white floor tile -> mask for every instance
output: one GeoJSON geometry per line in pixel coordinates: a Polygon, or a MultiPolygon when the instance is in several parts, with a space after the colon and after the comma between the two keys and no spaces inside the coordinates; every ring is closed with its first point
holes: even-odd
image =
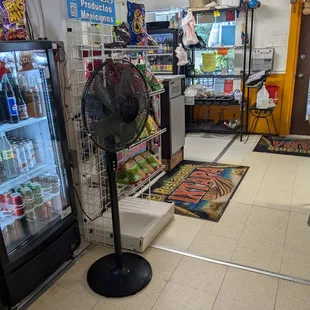
{"type": "Polygon", "coordinates": [[[277,296],[276,301],[275,310],[303,310],[310,309],[310,286],[305,285],[282,280],[279,280],[279,284],[277,296]]]}
{"type": "Polygon", "coordinates": [[[232,258],[232,262],[243,265],[274,272],[280,272],[281,264],[283,249],[283,245],[271,247],[273,246],[267,246],[259,244],[259,245],[255,242],[253,242],[253,245],[249,245],[243,246],[242,245],[237,245],[236,249],[232,258]]]}
{"type": "Polygon", "coordinates": [[[216,235],[221,237],[230,238],[238,240],[241,234],[248,216],[252,206],[234,202],[230,202],[225,211],[219,222],[214,222],[206,221],[201,229],[201,233],[216,235]]]}
{"type": "Polygon", "coordinates": [[[232,268],[229,269],[224,279],[221,289],[219,293],[219,298],[225,298],[239,301],[239,302],[252,305],[260,308],[266,310],[272,310],[274,306],[277,288],[278,280],[274,278],[254,273],[232,268]]]}
{"type": "Polygon", "coordinates": [[[201,260],[191,258],[187,257],[183,257],[179,265],[175,271],[170,281],[179,284],[194,288],[202,288],[206,291],[210,293],[217,294],[219,290],[227,270],[227,267],[216,264],[214,264],[201,260]]]}
{"type": "Polygon", "coordinates": [[[192,288],[171,282],[169,282],[162,293],[154,306],[153,310],[203,310],[211,310],[215,301],[216,295],[203,290],[203,287],[192,288]]]}
{"type": "Polygon", "coordinates": [[[158,278],[168,281],[171,277],[176,268],[180,262],[182,258],[182,256],[180,255],[152,248],[148,248],[143,254],[143,258],[144,257],[148,260],[152,267],[153,275],[158,278]]]}
{"type": "Polygon", "coordinates": [[[306,233],[310,233],[310,227],[308,224],[309,215],[307,214],[301,213],[297,213],[291,212],[289,215],[288,229],[306,232],[306,233]]]}
{"type": "Polygon", "coordinates": [[[293,276],[298,278],[310,280],[310,255],[302,254],[304,253],[294,252],[284,250],[282,259],[281,268],[281,273],[285,275],[293,276]]]}
{"type": "Polygon", "coordinates": [[[285,247],[285,251],[293,252],[298,253],[304,254],[310,256],[310,227],[308,227],[309,229],[308,231],[304,231],[288,229],[286,237],[285,247]]]}
{"type": "Polygon", "coordinates": [[[159,236],[155,239],[154,244],[165,246],[182,251],[186,251],[194,239],[197,234],[204,223],[204,220],[195,219],[188,217],[175,215],[172,221],[162,232],[159,236]]]}
{"type": "Polygon", "coordinates": [[[51,292],[47,295],[43,295],[34,303],[29,307],[29,310],[71,310],[91,310],[97,303],[100,297],[96,298],[91,297],[84,294],[78,293],[59,286],[55,286],[51,292]]]}
{"type": "Polygon", "coordinates": [[[234,299],[230,297],[219,295],[221,296],[218,296],[215,302],[214,306],[212,310],[262,310],[261,306],[256,304],[250,304],[246,302],[248,301],[241,301],[234,299]]]}
{"type": "Polygon", "coordinates": [[[184,151],[184,156],[186,160],[200,161],[205,162],[213,162],[230,142],[230,139],[223,139],[209,138],[205,139],[203,138],[187,137],[185,146],[184,151]]]}
{"type": "Polygon", "coordinates": [[[188,249],[188,252],[208,257],[212,258],[226,261],[230,261],[237,244],[237,240],[229,238],[226,238],[214,235],[211,235],[202,230],[201,230],[197,235],[193,241],[188,249]]]}
{"type": "Polygon", "coordinates": [[[167,283],[166,281],[153,277],[151,281],[147,287],[140,292],[135,295],[127,297],[121,298],[108,298],[102,297],[93,309],[94,310],[104,310],[108,309],[125,310],[151,310],[153,307],[156,301],[165,287],[167,283]]]}

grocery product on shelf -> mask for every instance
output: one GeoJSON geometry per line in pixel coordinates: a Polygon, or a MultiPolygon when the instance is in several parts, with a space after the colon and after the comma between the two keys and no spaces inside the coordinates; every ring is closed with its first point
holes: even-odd
{"type": "Polygon", "coordinates": [[[5,134],[6,133],[0,133],[0,150],[2,158],[2,161],[7,178],[13,178],[17,176],[18,175],[16,169],[14,160],[14,156],[13,152],[12,147],[5,134]]]}
{"type": "Polygon", "coordinates": [[[28,165],[24,147],[17,144],[12,144],[13,155],[14,157],[14,162],[16,170],[20,173],[25,173],[29,171],[29,167],[28,165]]]}
{"type": "Polygon", "coordinates": [[[3,31],[2,39],[9,40],[28,40],[28,35],[26,27],[26,5],[25,0],[1,0],[0,3],[1,12],[3,17],[3,22],[2,33],[3,31]]]}
{"type": "Polygon", "coordinates": [[[154,170],[158,170],[162,165],[162,163],[153,155],[148,151],[145,152],[141,154],[146,160],[154,170]]]}
{"type": "Polygon", "coordinates": [[[22,120],[26,120],[29,118],[27,106],[21,94],[20,88],[19,87],[16,81],[13,81],[13,89],[14,91],[17,104],[17,106],[19,118],[22,122],[22,120]]]}
{"type": "Polygon", "coordinates": [[[151,166],[145,159],[144,157],[140,155],[136,155],[135,158],[134,158],[139,167],[142,169],[146,176],[148,176],[154,173],[154,169],[151,166]]]}
{"type": "Polygon", "coordinates": [[[4,93],[5,101],[7,105],[8,109],[8,113],[3,117],[3,122],[16,123],[20,122],[19,121],[18,110],[17,105],[16,98],[9,80],[7,76],[5,75],[2,80],[2,90],[4,93]]]}
{"type": "Polygon", "coordinates": [[[158,131],[158,127],[152,116],[149,116],[147,121],[146,126],[148,134],[148,135],[152,135],[156,133],[158,131]]]}
{"type": "Polygon", "coordinates": [[[127,19],[129,26],[130,40],[130,44],[133,45],[143,46],[147,46],[148,42],[148,40],[145,21],[145,7],[144,5],[127,1],[127,6],[128,12],[127,19]]]}

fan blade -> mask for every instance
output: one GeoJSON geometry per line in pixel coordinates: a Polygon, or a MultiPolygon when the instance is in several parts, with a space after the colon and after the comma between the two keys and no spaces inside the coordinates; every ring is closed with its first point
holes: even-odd
{"type": "Polygon", "coordinates": [[[105,106],[112,112],[110,113],[115,113],[116,111],[114,103],[113,105],[112,103],[110,94],[108,90],[104,85],[104,78],[103,73],[102,73],[95,75],[95,80],[93,85],[93,89],[94,93],[100,102],[105,106]]]}
{"type": "Polygon", "coordinates": [[[111,135],[120,135],[120,131],[121,121],[120,117],[118,115],[114,115],[111,117],[107,117],[98,122],[93,122],[91,125],[91,129],[90,127],[91,132],[100,137],[104,137],[104,138],[111,135]]]}

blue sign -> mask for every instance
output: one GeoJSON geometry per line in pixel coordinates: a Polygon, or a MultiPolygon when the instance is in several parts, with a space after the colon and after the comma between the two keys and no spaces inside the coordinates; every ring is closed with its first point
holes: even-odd
{"type": "Polygon", "coordinates": [[[68,14],[68,19],[80,19],[80,20],[99,24],[114,25],[116,24],[115,8],[115,4],[114,0],[67,0],[68,14]]]}

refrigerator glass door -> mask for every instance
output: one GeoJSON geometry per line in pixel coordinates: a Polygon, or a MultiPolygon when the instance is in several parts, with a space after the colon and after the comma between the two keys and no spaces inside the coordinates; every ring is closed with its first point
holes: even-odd
{"type": "Polygon", "coordinates": [[[51,78],[46,50],[34,50],[30,51],[10,52],[0,52],[0,78],[2,89],[0,93],[0,152],[1,156],[0,163],[0,223],[3,237],[9,259],[11,255],[23,247],[27,246],[28,242],[38,237],[56,223],[62,220],[72,212],[69,203],[67,190],[68,188],[66,171],[61,147],[57,121],[57,113],[55,109],[51,78]]]}
{"type": "Polygon", "coordinates": [[[151,35],[157,42],[159,46],[159,50],[150,50],[148,53],[148,60],[151,66],[153,73],[173,73],[173,56],[174,50],[173,52],[174,42],[174,33],[163,33],[161,34],[153,34],[151,35]]]}

